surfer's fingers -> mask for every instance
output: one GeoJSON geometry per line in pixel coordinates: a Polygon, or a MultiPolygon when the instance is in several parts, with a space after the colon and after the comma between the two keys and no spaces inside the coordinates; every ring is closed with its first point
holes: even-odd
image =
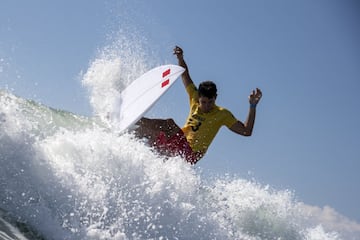
{"type": "Polygon", "coordinates": [[[259,98],[263,97],[262,96],[262,91],[258,88],[256,88],[256,96],[259,98]]]}
{"type": "Polygon", "coordinates": [[[178,55],[181,54],[179,55],[183,54],[183,50],[178,46],[175,46],[174,50],[174,54],[178,55]]]}
{"type": "Polygon", "coordinates": [[[255,99],[255,90],[253,90],[250,94],[248,98],[251,102],[253,100],[255,99]]]}

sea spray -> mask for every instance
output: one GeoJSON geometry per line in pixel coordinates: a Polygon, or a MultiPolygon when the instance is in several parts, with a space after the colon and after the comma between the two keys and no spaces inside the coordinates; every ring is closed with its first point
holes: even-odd
{"type": "Polygon", "coordinates": [[[94,110],[94,114],[100,117],[104,122],[108,122],[109,118],[109,114],[116,114],[119,108],[120,100],[120,92],[133,81],[144,73],[149,70],[151,65],[154,61],[154,56],[150,57],[146,55],[145,39],[139,39],[138,36],[129,30],[126,34],[122,31],[113,35],[109,39],[110,43],[103,48],[99,50],[96,58],[92,60],[88,69],[82,76],[82,84],[89,90],[90,102],[94,110]]]}
{"type": "Polygon", "coordinates": [[[133,43],[121,37],[99,52],[99,56],[91,62],[88,70],[83,76],[83,84],[89,88],[89,94],[95,117],[86,117],[65,111],[50,108],[33,101],[23,99],[5,91],[0,91],[0,207],[16,222],[21,222],[40,234],[46,239],[239,239],[249,240],[270,239],[341,239],[339,234],[326,227],[312,217],[304,206],[296,201],[292,192],[287,190],[276,190],[258,183],[237,177],[228,177],[220,176],[210,180],[201,178],[200,169],[189,165],[179,157],[166,159],[158,155],[142,141],[137,139],[130,133],[119,135],[106,125],[109,113],[117,112],[119,93],[132,81],[149,69],[142,45],[133,43]]]}
{"type": "Polygon", "coordinates": [[[337,233],[327,231],[318,223],[307,224],[301,205],[295,200],[292,191],[272,189],[268,186],[236,177],[217,177],[211,180],[202,179],[198,169],[191,166],[179,158],[164,159],[130,134],[119,135],[112,132],[88,118],[76,117],[71,113],[53,110],[42,105],[19,98],[2,91],[0,99],[2,114],[0,145],[1,155],[1,208],[14,218],[40,233],[46,239],[341,239],[337,233]],[[48,124],[35,124],[45,119],[59,119],[55,121],[43,121],[48,124]],[[37,114],[23,118],[31,111],[37,114]]]}

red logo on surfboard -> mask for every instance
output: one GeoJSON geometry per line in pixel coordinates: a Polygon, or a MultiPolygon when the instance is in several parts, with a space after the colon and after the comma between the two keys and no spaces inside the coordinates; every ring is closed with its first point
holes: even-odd
{"type": "MultiPolygon", "coordinates": [[[[166,86],[170,83],[170,79],[168,79],[164,81],[161,83],[161,88],[165,87],[166,86]]],[[[170,74],[170,68],[168,69],[162,73],[162,77],[164,78],[170,74]]]]}

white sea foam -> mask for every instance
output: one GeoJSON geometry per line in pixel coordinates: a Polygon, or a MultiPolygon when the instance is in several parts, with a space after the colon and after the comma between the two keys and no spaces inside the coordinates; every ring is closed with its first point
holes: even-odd
{"type": "Polygon", "coordinates": [[[90,89],[90,101],[94,109],[95,115],[101,117],[88,118],[64,111],[56,110],[15,96],[5,91],[0,91],[0,206],[14,222],[21,222],[47,239],[246,239],[250,240],[267,239],[330,239],[357,239],[360,233],[359,224],[349,220],[327,207],[323,209],[297,202],[291,190],[276,189],[251,181],[235,177],[220,176],[210,180],[201,178],[201,169],[192,167],[179,158],[164,159],[130,134],[118,135],[102,122],[107,119],[108,113],[116,111],[118,94],[130,82],[148,69],[141,45],[131,48],[123,39],[114,42],[99,52],[99,56],[91,62],[88,70],[83,76],[83,84],[90,89]]]}

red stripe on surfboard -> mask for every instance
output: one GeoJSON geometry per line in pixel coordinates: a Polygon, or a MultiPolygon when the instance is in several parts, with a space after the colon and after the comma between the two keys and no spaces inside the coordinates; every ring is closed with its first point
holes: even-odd
{"type": "Polygon", "coordinates": [[[165,87],[166,86],[170,83],[170,79],[168,79],[164,81],[161,83],[161,88],[165,87]]]}
{"type": "Polygon", "coordinates": [[[170,68],[168,69],[167,70],[163,72],[162,76],[163,78],[170,74],[170,68]]]}

